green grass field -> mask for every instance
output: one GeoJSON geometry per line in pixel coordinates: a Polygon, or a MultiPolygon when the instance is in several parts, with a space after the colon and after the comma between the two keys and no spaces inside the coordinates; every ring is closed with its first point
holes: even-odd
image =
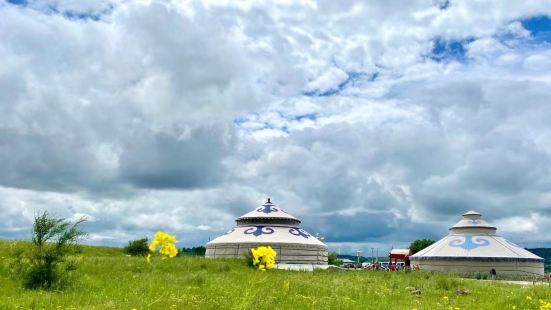
{"type": "Polygon", "coordinates": [[[551,302],[551,286],[524,287],[496,282],[463,279],[450,275],[410,272],[336,271],[297,272],[279,270],[260,272],[248,267],[240,260],[217,260],[198,257],[179,257],[172,259],[153,261],[150,265],[144,259],[125,256],[119,248],[85,247],[79,259],[79,266],[72,285],[61,292],[30,291],[23,289],[17,281],[8,277],[9,242],[0,242],[0,309],[514,309],[540,309],[543,301],[551,302]],[[471,294],[457,295],[457,288],[467,288],[471,294]],[[420,289],[420,295],[411,293],[412,288],[420,289]]]}

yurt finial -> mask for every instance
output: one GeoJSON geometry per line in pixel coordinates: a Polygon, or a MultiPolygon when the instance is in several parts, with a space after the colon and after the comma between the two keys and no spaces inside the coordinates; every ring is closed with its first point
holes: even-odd
{"type": "Polygon", "coordinates": [[[471,210],[463,214],[463,216],[481,216],[481,213],[478,212],[473,210],[471,210]]]}

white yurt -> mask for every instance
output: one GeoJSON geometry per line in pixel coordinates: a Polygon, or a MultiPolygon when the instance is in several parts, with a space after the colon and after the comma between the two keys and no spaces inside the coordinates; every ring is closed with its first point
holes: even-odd
{"type": "Polygon", "coordinates": [[[236,226],[225,234],[207,243],[206,252],[206,257],[230,258],[244,257],[250,249],[259,246],[271,246],[277,253],[276,262],[287,264],[306,264],[327,265],[327,246],[309,233],[299,227],[301,221],[277,207],[268,199],[266,203],[236,219],[236,226]]]}
{"type": "Polygon", "coordinates": [[[496,234],[497,229],[484,220],[479,212],[471,211],[465,213],[460,221],[449,229],[448,235],[432,245],[411,256],[410,260],[413,267],[418,267],[422,270],[449,271],[464,273],[488,273],[494,268],[498,274],[531,275],[544,275],[544,259],[507,240],[496,234]]]}

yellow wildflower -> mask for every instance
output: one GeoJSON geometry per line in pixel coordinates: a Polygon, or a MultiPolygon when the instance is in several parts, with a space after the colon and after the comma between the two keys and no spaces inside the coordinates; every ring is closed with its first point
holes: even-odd
{"type": "Polygon", "coordinates": [[[268,269],[273,269],[275,265],[275,258],[277,255],[276,251],[269,246],[261,246],[250,250],[253,261],[253,265],[258,267],[259,270],[264,271],[268,269]]]}
{"type": "Polygon", "coordinates": [[[540,310],[551,310],[551,303],[550,301],[546,301],[541,299],[539,300],[540,304],[540,310]]]}
{"type": "Polygon", "coordinates": [[[146,258],[149,263],[151,258],[151,253],[155,252],[159,248],[158,254],[164,259],[166,258],[170,258],[174,257],[178,254],[178,250],[175,245],[177,241],[175,236],[166,233],[162,231],[158,231],[155,235],[149,247],[150,253],[146,258]]]}
{"type": "Polygon", "coordinates": [[[532,301],[532,297],[530,296],[526,296],[526,300],[531,301],[532,301]]]}

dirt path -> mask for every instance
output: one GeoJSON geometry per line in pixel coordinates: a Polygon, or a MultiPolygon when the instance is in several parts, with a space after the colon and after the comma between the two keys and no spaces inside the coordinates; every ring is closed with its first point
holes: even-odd
{"type": "Polygon", "coordinates": [[[536,281],[536,282],[530,281],[526,281],[502,280],[480,280],[472,279],[472,280],[488,282],[495,282],[502,283],[513,284],[523,286],[542,285],[551,286],[551,284],[547,282],[536,281]]]}

